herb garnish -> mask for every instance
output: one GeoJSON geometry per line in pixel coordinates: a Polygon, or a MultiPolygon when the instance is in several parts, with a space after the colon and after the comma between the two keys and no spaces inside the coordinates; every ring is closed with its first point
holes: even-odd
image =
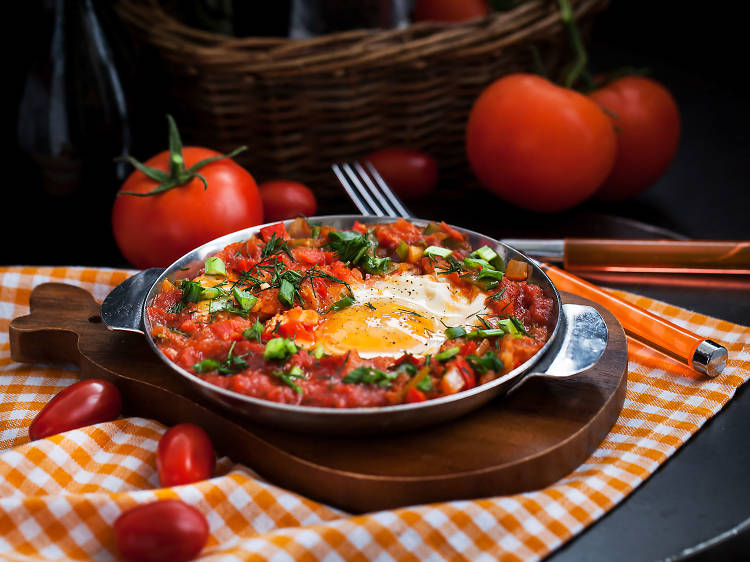
{"type": "Polygon", "coordinates": [[[366,273],[382,275],[386,273],[390,266],[390,259],[376,257],[372,251],[375,245],[366,235],[353,231],[331,231],[328,235],[329,241],[327,246],[336,251],[341,261],[348,265],[356,265],[363,269],[366,273]]]}
{"type": "Polygon", "coordinates": [[[360,366],[349,372],[341,381],[349,384],[361,384],[376,385],[383,388],[390,386],[393,380],[398,376],[398,372],[386,372],[372,367],[364,366],[360,366]]]}

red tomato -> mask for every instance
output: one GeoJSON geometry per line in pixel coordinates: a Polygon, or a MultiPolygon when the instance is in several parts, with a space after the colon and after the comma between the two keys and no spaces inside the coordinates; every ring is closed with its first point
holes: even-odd
{"type": "Polygon", "coordinates": [[[79,428],[116,419],[120,415],[122,402],[118,389],[109,381],[98,379],[86,379],[73,384],[55,395],[36,416],[29,427],[29,433],[31,440],[41,439],[52,435],[79,428]]]}
{"type": "Polygon", "coordinates": [[[393,148],[377,151],[367,156],[364,160],[370,162],[386,182],[397,195],[405,199],[411,199],[424,196],[435,190],[438,180],[438,167],[436,162],[430,155],[414,149],[404,148],[393,148]]]}
{"type": "Polygon", "coordinates": [[[560,211],[582,202],[594,193],[611,170],[616,155],[616,138],[610,120],[592,100],[574,91],[560,87],[538,76],[522,74],[512,74],[500,79],[485,89],[473,106],[468,121],[466,137],[468,159],[476,176],[484,186],[506,200],[520,207],[541,212],[560,211]]]}
{"type": "Polygon", "coordinates": [[[160,439],[157,450],[157,468],[160,482],[163,487],[168,487],[192,483],[210,478],[213,474],[215,466],[215,454],[210,439],[204,430],[198,426],[187,423],[183,423],[170,428],[160,439]]]}
{"type": "MultiPolygon", "coordinates": [[[[138,268],[165,267],[194,248],[217,237],[263,222],[262,202],[254,179],[246,170],[228,157],[205,165],[197,172],[206,179],[207,189],[197,176],[183,184],[155,195],[145,196],[128,195],[123,192],[148,193],[161,184],[136,169],[121,187],[115,200],[112,215],[113,232],[120,251],[127,260],[138,268]]],[[[182,157],[187,168],[208,158],[220,156],[218,152],[202,147],[183,147],[182,157]]],[[[165,151],[144,162],[146,166],[167,172],[170,165],[170,151],[165,151]]]]}
{"type": "Polygon", "coordinates": [[[603,108],[610,112],[610,117],[616,128],[618,146],[616,159],[612,171],[596,194],[597,198],[608,200],[623,200],[637,195],[652,185],[667,169],[677,150],[681,127],[679,110],[673,97],[662,85],[648,78],[630,76],[618,79],[591,93],[590,97],[603,108]]]}
{"type": "Polygon", "coordinates": [[[293,218],[300,215],[307,216],[314,216],[317,210],[317,202],[314,194],[311,189],[301,183],[283,180],[275,180],[262,183],[259,188],[263,203],[264,218],[268,222],[293,218]]]}
{"type": "Polygon", "coordinates": [[[416,0],[414,11],[414,21],[430,21],[455,22],[480,18],[486,16],[488,12],[488,4],[486,0],[416,0]]]}
{"type": "Polygon", "coordinates": [[[209,526],[204,516],[195,508],[179,500],[163,500],[137,506],[119,516],[114,524],[115,541],[118,550],[125,558],[132,561],[159,562],[167,561],[174,562],[188,561],[198,555],[203,548],[209,536],[209,526]]]}

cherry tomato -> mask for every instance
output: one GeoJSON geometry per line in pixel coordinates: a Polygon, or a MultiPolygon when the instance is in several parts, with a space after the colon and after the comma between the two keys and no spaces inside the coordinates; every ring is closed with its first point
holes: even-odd
{"type": "Polygon", "coordinates": [[[486,16],[489,10],[487,0],[416,0],[414,10],[414,21],[427,21],[456,22],[480,18],[486,16]]]}
{"type": "Polygon", "coordinates": [[[29,427],[29,434],[32,441],[67,431],[95,424],[114,420],[120,415],[122,402],[118,389],[109,381],[98,379],[87,379],[75,383],[64,389],[53,397],[36,416],[29,427]]]}
{"type": "MultiPolygon", "coordinates": [[[[194,248],[217,237],[263,222],[262,202],[255,181],[249,172],[228,157],[207,164],[197,172],[206,180],[206,186],[197,176],[181,181],[190,177],[179,170],[179,177],[168,180],[176,185],[157,194],[146,196],[129,195],[125,193],[143,194],[152,192],[164,183],[147,177],[142,171],[135,170],[122,185],[115,200],[112,215],[113,230],[116,242],[123,256],[137,268],[165,267],[194,248]]],[[[207,148],[190,146],[180,149],[185,168],[189,168],[204,160],[222,155],[207,148]]],[[[144,165],[166,173],[170,171],[170,161],[179,159],[179,149],[173,154],[167,150],[146,161],[144,165]]],[[[170,120],[170,134],[179,137],[174,122],[170,120]]]]}
{"type": "Polygon", "coordinates": [[[293,218],[300,215],[307,216],[314,216],[317,210],[317,202],[314,194],[311,189],[301,183],[283,180],[275,180],[262,183],[259,188],[263,204],[264,217],[266,222],[283,220],[293,218]]]}
{"type": "Polygon", "coordinates": [[[592,195],[610,172],[616,155],[616,138],[610,120],[592,100],[574,91],[560,87],[538,76],[514,73],[498,80],[483,91],[471,109],[466,132],[467,154],[474,173],[484,186],[502,198],[520,207],[541,212],[560,211],[580,203],[592,195]]]}
{"type": "Polygon", "coordinates": [[[676,152],[680,135],[681,123],[678,107],[672,95],[656,81],[644,77],[630,76],[618,79],[591,93],[589,97],[608,111],[617,133],[617,156],[612,171],[596,194],[597,198],[608,200],[623,200],[637,195],[649,187],[666,171],[676,152]]]}
{"type": "Polygon", "coordinates": [[[161,562],[165,561],[176,562],[187,561],[198,555],[205,545],[209,535],[209,526],[203,514],[195,508],[179,500],[163,500],[137,506],[120,515],[114,523],[115,542],[118,550],[126,559],[139,562],[161,562]]]}
{"type": "Polygon", "coordinates": [[[167,487],[187,484],[207,479],[212,476],[215,466],[215,454],[210,439],[204,430],[198,426],[184,422],[171,428],[160,439],[157,450],[157,468],[160,482],[162,486],[167,487]]]}
{"type": "Polygon", "coordinates": [[[438,167],[436,161],[429,155],[416,149],[404,148],[391,148],[374,152],[363,159],[372,164],[385,181],[397,195],[405,199],[413,199],[427,195],[435,189],[438,182],[438,167]]]}

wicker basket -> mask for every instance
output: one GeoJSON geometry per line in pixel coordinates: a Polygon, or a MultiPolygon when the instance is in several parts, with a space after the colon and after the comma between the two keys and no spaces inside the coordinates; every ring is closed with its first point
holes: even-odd
{"type": "MultiPolygon", "coordinates": [[[[234,38],[192,29],[168,14],[156,0],[120,0],[116,7],[121,18],[134,30],[137,40],[157,49],[166,73],[170,110],[175,112],[185,139],[225,151],[246,143],[252,148],[237,158],[260,181],[280,177],[302,181],[314,187],[322,199],[340,194],[329,165],[334,162],[355,160],[376,149],[392,146],[416,146],[432,154],[441,165],[441,177],[449,182],[468,177],[464,146],[464,130],[469,110],[482,88],[506,73],[533,69],[533,44],[547,69],[555,72],[566,59],[567,42],[555,0],[529,0],[513,10],[462,24],[419,23],[400,30],[361,30],[342,32],[307,40],[279,38],[234,38]]],[[[572,0],[578,22],[585,30],[593,14],[606,6],[606,0],[572,0]]]]}

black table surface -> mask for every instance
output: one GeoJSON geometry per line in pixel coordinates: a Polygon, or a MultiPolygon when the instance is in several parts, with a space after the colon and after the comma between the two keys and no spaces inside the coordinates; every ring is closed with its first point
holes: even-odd
{"type": "MultiPolygon", "coordinates": [[[[440,201],[412,204],[413,211],[426,218],[438,218],[498,237],[545,236],[655,237],[665,232],[698,239],[750,239],[750,184],[745,167],[750,161],[750,117],[745,93],[736,83],[742,67],[740,17],[732,17],[733,7],[690,10],[682,3],[614,0],[594,25],[590,51],[594,69],[605,70],[623,66],[645,66],[674,93],[681,110],[683,129],[677,156],[667,173],[647,192],[627,203],[609,204],[590,202],[568,212],[545,217],[510,208],[487,193],[473,191],[470,197],[443,188],[440,201]]],[[[750,464],[750,391],[742,386],[730,403],[616,508],[549,557],[556,562],[591,560],[730,560],[750,551],[750,482],[745,471],[750,464]]],[[[34,186],[20,182],[13,188],[6,184],[6,212],[0,231],[4,243],[0,255],[0,264],[55,264],[127,267],[110,234],[109,206],[83,198],[57,199],[45,195],[34,186]]],[[[608,278],[605,283],[736,323],[750,325],[750,280],[746,278],[650,278],[608,278]]],[[[346,203],[321,209],[322,214],[355,209],[346,203]]],[[[13,93],[20,96],[20,81],[13,93]]],[[[21,77],[23,61],[16,70],[21,77]]]]}

